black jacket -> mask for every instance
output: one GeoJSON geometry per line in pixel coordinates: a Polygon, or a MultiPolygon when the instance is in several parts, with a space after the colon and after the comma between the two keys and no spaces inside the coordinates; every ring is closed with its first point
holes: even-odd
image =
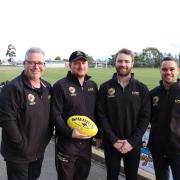
{"type": "Polygon", "coordinates": [[[117,74],[115,73],[112,79],[104,83],[100,86],[98,102],[98,118],[100,122],[103,133],[104,134],[105,142],[113,144],[119,139],[127,139],[130,144],[134,147],[139,148],[142,142],[142,137],[147,128],[150,118],[150,105],[149,92],[146,86],[140,82],[134,79],[132,75],[128,85],[123,89],[117,80],[117,74]]]}
{"type": "Polygon", "coordinates": [[[91,77],[86,75],[84,84],[81,86],[77,78],[69,71],[66,77],[56,82],[53,87],[52,106],[52,114],[55,125],[56,131],[56,135],[61,139],[66,139],[69,141],[77,141],[73,139],[72,138],[72,129],[70,129],[67,125],[67,120],[70,116],[77,115],[83,115],[88,117],[94,121],[95,121],[96,101],[98,91],[96,83],[89,79],[91,77]]]}
{"type": "Polygon", "coordinates": [[[52,135],[52,126],[50,126],[50,120],[49,116],[50,110],[50,92],[51,88],[50,84],[43,80],[41,80],[41,87],[39,90],[33,89],[23,73],[17,77],[6,85],[3,89],[0,95],[0,124],[2,128],[2,133],[1,152],[5,159],[5,160],[17,162],[29,162],[34,160],[38,157],[42,156],[47,145],[52,135]]]}
{"type": "Polygon", "coordinates": [[[150,92],[151,96],[152,117],[151,118],[151,128],[148,146],[152,152],[164,154],[173,154],[180,153],[180,82],[178,79],[177,83],[175,83],[171,86],[169,90],[165,90],[164,86],[162,85],[162,81],[160,81],[160,86],[159,86],[155,88],[150,92]]]}

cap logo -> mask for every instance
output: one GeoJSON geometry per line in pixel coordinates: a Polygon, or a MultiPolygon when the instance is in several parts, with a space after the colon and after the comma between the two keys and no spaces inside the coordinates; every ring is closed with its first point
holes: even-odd
{"type": "Polygon", "coordinates": [[[80,51],[77,51],[76,55],[78,56],[83,55],[80,51]]]}

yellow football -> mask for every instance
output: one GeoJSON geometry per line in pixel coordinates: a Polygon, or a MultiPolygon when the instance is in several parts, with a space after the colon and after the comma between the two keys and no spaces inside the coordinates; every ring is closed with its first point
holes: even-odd
{"type": "Polygon", "coordinates": [[[75,128],[79,128],[80,129],[80,133],[83,134],[91,136],[95,136],[97,134],[98,130],[97,126],[96,125],[91,119],[86,116],[85,116],[76,115],[69,117],[67,121],[68,126],[73,129],[75,128]]]}

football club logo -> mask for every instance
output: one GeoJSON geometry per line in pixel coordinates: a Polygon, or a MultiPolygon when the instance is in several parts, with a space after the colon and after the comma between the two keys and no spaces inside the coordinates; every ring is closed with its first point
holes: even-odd
{"type": "Polygon", "coordinates": [[[76,96],[76,92],[75,94],[76,91],[74,87],[70,86],[69,89],[70,95],[72,96],[76,96]]]}
{"type": "Polygon", "coordinates": [[[108,88],[108,97],[114,97],[115,95],[115,89],[114,88],[110,88],[109,90],[108,88]]]}
{"type": "Polygon", "coordinates": [[[153,106],[158,106],[159,98],[158,96],[154,96],[153,99],[153,106]]]}
{"type": "Polygon", "coordinates": [[[36,104],[35,100],[35,96],[32,94],[28,94],[28,97],[29,105],[33,105],[36,104]]]}

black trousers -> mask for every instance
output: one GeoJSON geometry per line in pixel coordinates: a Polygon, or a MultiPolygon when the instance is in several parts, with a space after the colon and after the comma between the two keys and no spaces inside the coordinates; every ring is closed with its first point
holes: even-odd
{"type": "Polygon", "coordinates": [[[88,177],[91,165],[91,140],[76,140],[62,139],[56,144],[55,153],[56,168],[57,170],[58,180],[86,180],[88,177]]]}
{"type": "Polygon", "coordinates": [[[59,152],[56,152],[56,167],[58,176],[58,180],[86,180],[89,174],[90,169],[91,165],[91,161],[90,158],[81,156],[66,155],[59,152]]]}
{"type": "Polygon", "coordinates": [[[17,163],[9,161],[6,161],[7,172],[8,180],[37,180],[39,178],[41,171],[42,164],[43,160],[43,157],[29,163],[17,163]]]}
{"type": "Polygon", "coordinates": [[[156,153],[152,153],[153,162],[155,171],[156,179],[159,180],[169,180],[170,174],[169,167],[170,167],[172,172],[173,178],[175,180],[180,180],[180,154],[169,155],[165,155],[156,153]]]}
{"type": "Polygon", "coordinates": [[[139,165],[140,157],[140,150],[134,149],[126,154],[122,154],[116,150],[116,149],[111,146],[107,146],[105,147],[104,148],[105,157],[107,172],[107,180],[118,180],[118,176],[120,171],[120,165],[121,159],[123,159],[124,165],[124,170],[126,178],[126,180],[136,180],[137,178],[137,174],[139,165]]]}

